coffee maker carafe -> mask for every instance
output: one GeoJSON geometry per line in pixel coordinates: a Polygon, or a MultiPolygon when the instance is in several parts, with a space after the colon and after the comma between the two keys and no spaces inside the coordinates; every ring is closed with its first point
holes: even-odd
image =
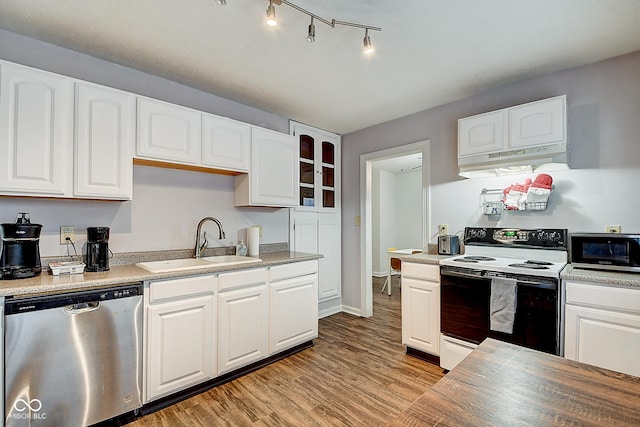
{"type": "Polygon", "coordinates": [[[2,243],[2,251],[0,257],[0,279],[5,279],[7,280],[34,277],[40,275],[42,270],[39,248],[39,241],[42,225],[38,224],[30,224],[29,213],[19,213],[17,218],[16,223],[6,223],[0,224],[0,235],[2,243]]]}
{"type": "Polygon", "coordinates": [[[109,227],[88,227],[87,230],[86,257],[86,266],[85,270],[91,272],[109,271],[109,257],[110,251],[108,247],[109,233],[109,227]]]}

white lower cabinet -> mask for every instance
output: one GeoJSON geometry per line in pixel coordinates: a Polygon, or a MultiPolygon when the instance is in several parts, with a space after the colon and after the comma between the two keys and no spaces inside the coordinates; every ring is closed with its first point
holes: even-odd
{"type": "Polygon", "coordinates": [[[269,296],[267,286],[267,272],[266,268],[220,273],[218,280],[219,285],[218,302],[218,373],[223,374],[262,359],[268,355],[268,348],[269,296]]]}
{"type": "Polygon", "coordinates": [[[435,355],[439,355],[440,325],[440,279],[439,266],[423,264],[403,262],[401,285],[402,294],[401,299],[402,321],[402,343],[408,347],[435,355]]]}
{"type": "Polygon", "coordinates": [[[270,327],[269,354],[274,354],[318,337],[318,261],[315,260],[272,267],[270,271],[270,282],[269,286],[270,294],[270,327]]]}
{"type": "Polygon", "coordinates": [[[637,358],[640,353],[640,290],[568,281],[566,285],[565,330],[565,357],[570,359],[640,377],[640,365],[637,358]]]}
{"type": "Polygon", "coordinates": [[[216,376],[215,350],[215,313],[214,292],[216,279],[215,274],[177,279],[149,282],[145,288],[146,315],[145,320],[145,367],[146,381],[144,401],[148,402],[205,381],[216,376]]]}

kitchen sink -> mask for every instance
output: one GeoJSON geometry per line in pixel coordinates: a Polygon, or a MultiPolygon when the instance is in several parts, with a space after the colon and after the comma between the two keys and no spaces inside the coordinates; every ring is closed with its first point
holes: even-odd
{"type": "Polygon", "coordinates": [[[245,256],[233,255],[222,255],[218,256],[203,257],[200,259],[210,263],[214,263],[216,265],[229,265],[245,263],[259,262],[263,261],[259,258],[245,256]]]}
{"type": "Polygon", "coordinates": [[[215,256],[199,258],[192,258],[168,260],[136,263],[136,265],[152,273],[160,273],[178,271],[182,271],[199,269],[216,266],[223,266],[247,263],[262,262],[260,258],[232,255],[223,255],[219,256],[215,256]]]}

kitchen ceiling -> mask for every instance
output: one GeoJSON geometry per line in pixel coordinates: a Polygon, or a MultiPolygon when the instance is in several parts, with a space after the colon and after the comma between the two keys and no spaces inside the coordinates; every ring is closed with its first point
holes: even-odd
{"type": "Polygon", "coordinates": [[[225,7],[212,0],[54,0],[3,0],[0,4],[0,28],[173,80],[241,103],[337,133],[347,133],[460,99],[498,86],[640,50],[640,0],[628,0],[289,0],[320,17],[381,27],[382,31],[368,31],[376,52],[369,57],[362,53],[364,29],[339,26],[333,29],[316,20],[316,43],[306,42],[309,17],[285,5],[275,7],[280,26],[272,28],[265,25],[266,0],[227,0],[225,7]]]}

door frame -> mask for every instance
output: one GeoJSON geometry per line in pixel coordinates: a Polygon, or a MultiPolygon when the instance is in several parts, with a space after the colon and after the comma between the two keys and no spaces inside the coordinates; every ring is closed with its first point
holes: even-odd
{"type": "Polygon", "coordinates": [[[428,238],[431,234],[429,229],[430,219],[430,202],[429,197],[430,175],[429,167],[430,163],[430,140],[420,141],[361,155],[360,160],[360,204],[361,222],[360,245],[361,298],[360,309],[362,317],[371,317],[373,313],[372,268],[372,204],[371,200],[372,184],[372,162],[422,151],[422,169],[423,243],[423,250],[427,249],[428,238]]]}

